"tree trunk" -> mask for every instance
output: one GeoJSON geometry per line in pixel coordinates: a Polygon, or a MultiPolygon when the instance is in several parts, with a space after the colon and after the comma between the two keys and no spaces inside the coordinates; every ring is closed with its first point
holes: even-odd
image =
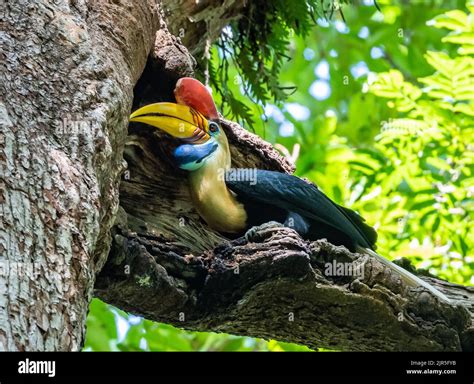
{"type": "MultiPolygon", "coordinates": [[[[305,243],[291,229],[260,229],[249,244],[243,239],[230,242],[204,225],[190,203],[184,173],[177,172],[167,160],[169,139],[140,125],[127,134],[130,108],[150,101],[173,100],[172,90],[177,77],[192,75],[195,61],[187,49],[197,55],[218,35],[222,27],[245,11],[244,0],[204,1],[103,0],[88,1],[8,0],[0,34],[1,54],[0,155],[0,350],[79,350],[83,342],[86,315],[95,284],[97,295],[114,305],[149,318],[192,329],[221,331],[300,342],[307,345],[359,350],[389,349],[444,350],[473,349],[471,320],[465,307],[434,303],[423,293],[407,290],[374,261],[335,248],[325,242],[305,243]],[[333,281],[321,275],[322,262],[333,257],[364,265],[368,279],[333,281]]],[[[225,123],[235,164],[291,172],[292,167],[268,144],[231,123],[225,123]]],[[[472,305],[472,290],[439,282],[460,304],[472,305]]]]}
{"type": "Polygon", "coordinates": [[[0,86],[2,90],[0,146],[1,150],[0,197],[2,220],[0,230],[0,350],[79,350],[83,342],[85,321],[96,275],[105,262],[111,242],[110,230],[118,208],[118,186],[124,166],[122,152],[133,95],[133,87],[140,75],[159,24],[159,16],[153,1],[76,1],[19,0],[7,2],[0,38],[2,68],[0,86]]]}

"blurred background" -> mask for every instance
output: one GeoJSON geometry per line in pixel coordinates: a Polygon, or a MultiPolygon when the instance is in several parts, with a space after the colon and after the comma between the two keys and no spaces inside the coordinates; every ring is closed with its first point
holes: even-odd
{"type": "MultiPolygon", "coordinates": [[[[390,259],[407,258],[417,267],[446,280],[465,285],[474,285],[473,225],[474,167],[473,135],[474,119],[474,2],[433,0],[412,1],[364,0],[327,14],[304,15],[304,23],[292,26],[287,23],[275,24],[266,46],[257,48],[269,57],[257,63],[249,61],[256,56],[235,43],[240,26],[228,26],[210,52],[211,60],[200,65],[200,74],[208,68],[215,98],[222,113],[269,141],[296,164],[296,174],[314,182],[332,199],[359,212],[379,233],[378,252],[390,259]],[[262,86],[256,67],[262,69],[266,85],[262,86]]],[[[222,334],[188,332],[133,316],[95,299],[91,303],[87,324],[86,351],[311,351],[304,346],[222,334]]],[[[290,13],[298,10],[287,8],[290,13]]]]}

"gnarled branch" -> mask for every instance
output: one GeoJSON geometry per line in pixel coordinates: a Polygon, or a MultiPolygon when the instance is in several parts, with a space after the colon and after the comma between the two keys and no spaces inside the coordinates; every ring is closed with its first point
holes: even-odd
{"type": "Polygon", "coordinates": [[[337,247],[323,240],[311,242],[304,241],[291,229],[283,227],[257,230],[249,242],[244,238],[223,242],[215,248],[202,252],[193,252],[175,240],[128,230],[124,211],[117,226],[112,249],[108,262],[96,281],[96,293],[100,298],[125,310],[151,319],[191,330],[225,332],[241,335],[276,339],[303,344],[313,348],[322,347],[341,350],[362,351],[454,351],[472,349],[472,331],[470,327],[474,298],[474,289],[460,286],[431,278],[425,278],[454,301],[452,305],[441,302],[422,289],[408,289],[399,278],[376,260],[365,255],[353,254],[342,247],[337,247]],[[325,269],[335,261],[361,272],[356,275],[328,276],[325,269]],[[470,306],[470,315],[464,306],[470,306]]]}

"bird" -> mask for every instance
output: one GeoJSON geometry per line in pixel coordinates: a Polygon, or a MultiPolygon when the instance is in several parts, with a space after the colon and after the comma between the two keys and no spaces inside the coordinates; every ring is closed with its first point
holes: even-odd
{"type": "Polygon", "coordinates": [[[180,143],[172,153],[173,160],[177,167],[187,171],[190,195],[196,210],[208,226],[224,235],[232,237],[249,234],[260,225],[282,225],[292,228],[302,237],[307,240],[325,239],[335,245],[342,245],[351,251],[369,255],[399,275],[401,279],[410,287],[422,286],[442,301],[449,302],[448,298],[438,290],[418,277],[375,252],[376,248],[377,233],[358,213],[334,202],[314,184],[296,176],[280,172],[256,169],[231,170],[231,154],[228,141],[220,122],[220,118],[210,90],[198,80],[190,77],[181,77],[177,82],[174,91],[176,102],[159,102],[146,105],[134,111],[130,116],[130,122],[147,124],[177,138],[180,143]]]}

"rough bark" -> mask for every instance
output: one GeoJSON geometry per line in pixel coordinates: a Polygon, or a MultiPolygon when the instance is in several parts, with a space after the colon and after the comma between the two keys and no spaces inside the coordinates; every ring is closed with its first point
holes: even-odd
{"type": "Polygon", "coordinates": [[[430,278],[425,279],[453,299],[453,305],[441,303],[421,289],[407,289],[399,279],[377,261],[364,255],[352,254],[342,247],[336,247],[323,240],[305,243],[293,230],[286,228],[261,228],[248,242],[243,239],[223,243],[211,250],[202,253],[192,252],[172,239],[127,230],[124,215],[123,220],[116,230],[111,255],[96,284],[96,292],[100,298],[125,310],[154,320],[193,330],[223,332],[299,343],[314,348],[320,347],[352,351],[449,351],[472,350],[473,334],[469,327],[473,313],[474,289],[461,286],[430,278]],[[325,274],[326,264],[335,260],[363,269],[363,277],[347,276],[330,277],[325,274]],[[470,307],[470,315],[465,307],[470,307]]]}
{"type": "Polygon", "coordinates": [[[1,96],[0,173],[0,264],[0,350],[79,350],[82,344],[85,320],[96,274],[105,262],[111,242],[110,231],[118,206],[118,186],[124,166],[122,152],[127,130],[127,119],[133,97],[133,88],[142,71],[159,25],[159,17],[155,2],[150,0],[91,1],[14,0],[2,4],[2,23],[0,60],[2,64],[0,79],[1,96]]]}
{"type": "Polygon", "coordinates": [[[226,0],[222,1],[214,0],[202,0],[198,1],[180,0],[166,1],[163,7],[164,14],[172,34],[180,38],[184,46],[188,47],[192,55],[201,56],[206,47],[206,43],[210,44],[218,38],[223,28],[232,21],[241,17],[244,10],[249,2],[245,0],[226,0]]]}

